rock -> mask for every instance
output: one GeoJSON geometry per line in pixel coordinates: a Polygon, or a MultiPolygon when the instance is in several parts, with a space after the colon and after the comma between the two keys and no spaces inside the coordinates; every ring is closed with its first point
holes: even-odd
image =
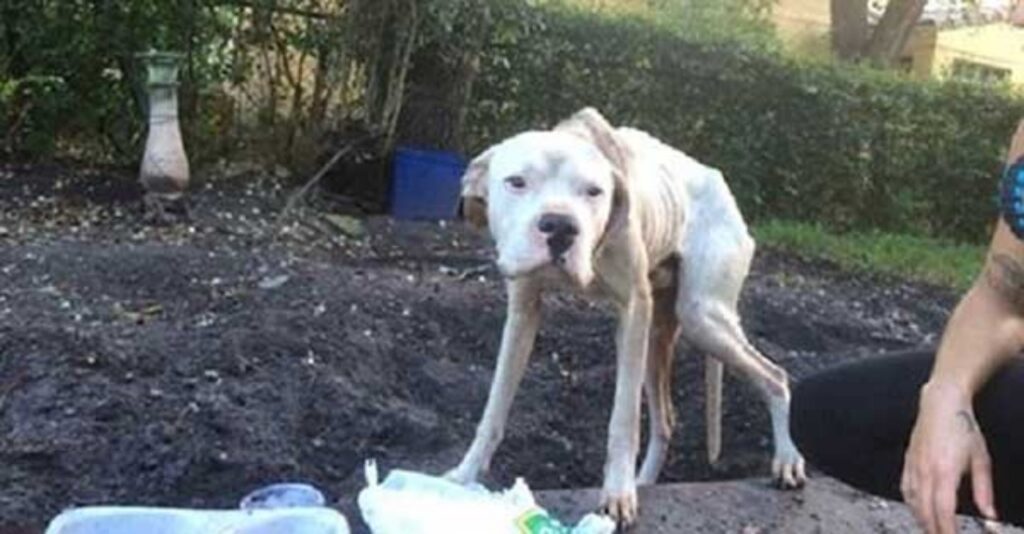
{"type": "Polygon", "coordinates": [[[326,214],[322,217],[334,227],[346,235],[357,238],[365,235],[365,229],[362,222],[358,219],[354,217],[334,214],[326,214]]]}

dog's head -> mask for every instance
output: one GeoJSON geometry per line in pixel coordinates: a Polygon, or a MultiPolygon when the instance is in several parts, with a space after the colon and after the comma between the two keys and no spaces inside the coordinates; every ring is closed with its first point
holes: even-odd
{"type": "Polygon", "coordinates": [[[628,214],[628,198],[625,179],[629,157],[613,128],[595,109],[585,108],[551,130],[521,133],[489,148],[471,162],[463,179],[463,215],[478,227],[488,227],[496,243],[499,269],[507,277],[513,278],[544,270],[561,271],[579,286],[586,287],[594,278],[594,258],[602,245],[623,227],[628,214]]]}

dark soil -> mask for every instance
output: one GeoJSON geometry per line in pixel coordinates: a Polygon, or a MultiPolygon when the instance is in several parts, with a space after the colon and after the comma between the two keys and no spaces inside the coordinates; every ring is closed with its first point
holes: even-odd
{"type": "MultiPolygon", "coordinates": [[[[105,503],[233,508],[250,489],[272,482],[299,480],[316,484],[353,516],[351,501],[363,484],[362,461],[375,457],[385,470],[396,467],[439,472],[454,465],[470,440],[485,400],[504,313],[502,283],[488,266],[488,242],[457,223],[399,223],[383,218],[368,219],[364,236],[345,236],[309,209],[278,233],[273,226],[284,195],[281,185],[255,174],[211,179],[195,186],[193,222],[158,228],[142,225],[136,188],[129,174],[112,170],[86,172],[56,167],[0,167],[0,523],[40,528],[65,506],[105,503]]],[[[951,293],[935,288],[856,275],[768,250],[761,250],[743,297],[742,313],[752,341],[796,378],[841,361],[933,341],[955,299],[951,293]]],[[[513,412],[505,443],[496,454],[490,482],[503,486],[522,475],[536,489],[599,485],[614,378],[613,317],[608,307],[561,294],[547,298],[544,326],[513,412]]],[[[728,479],[766,474],[770,442],[767,414],[750,387],[730,378],[726,386],[723,462],[714,470],[703,459],[702,358],[682,347],[675,388],[681,418],[665,481],[728,479]]]]}

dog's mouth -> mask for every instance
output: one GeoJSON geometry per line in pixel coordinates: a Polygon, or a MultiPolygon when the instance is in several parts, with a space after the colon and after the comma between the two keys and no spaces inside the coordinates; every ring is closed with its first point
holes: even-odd
{"type": "Polygon", "coordinates": [[[577,257],[578,252],[574,247],[561,252],[546,250],[544,254],[535,254],[526,258],[500,257],[497,262],[498,271],[504,279],[511,281],[535,276],[548,281],[560,283],[569,282],[572,286],[587,287],[591,277],[587,274],[586,262],[577,257]]]}
{"type": "Polygon", "coordinates": [[[589,277],[568,268],[565,258],[557,258],[527,270],[513,271],[507,271],[499,268],[499,272],[506,281],[514,281],[520,279],[534,278],[544,283],[550,283],[557,287],[574,287],[581,290],[586,290],[593,281],[593,277],[589,277]]]}
{"type": "Polygon", "coordinates": [[[522,269],[503,269],[499,267],[499,271],[504,279],[511,281],[533,277],[551,282],[575,282],[578,277],[570,271],[566,257],[558,257],[531,267],[522,269]]]}
{"type": "Polygon", "coordinates": [[[553,263],[560,265],[565,263],[565,258],[569,253],[574,244],[575,238],[573,235],[563,234],[555,234],[547,239],[546,243],[553,263]]]}

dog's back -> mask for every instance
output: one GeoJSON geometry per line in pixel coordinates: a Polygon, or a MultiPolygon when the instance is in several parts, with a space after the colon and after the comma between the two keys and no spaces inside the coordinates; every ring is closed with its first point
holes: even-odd
{"type": "Polygon", "coordinates": [[[721,172],[700,162],[681,151],[640,130],[621,126],[617,132],[632,154],[635,174],[630,177],[634,202],[645,205],[636,211],[640,216],[649,256],[655,264],[672,253],[690,257],[694,251],[685,250],[702,247],[710,238],[721,246],[748,247],[752,245],[745,223],[733,196],[721,172]]]}

